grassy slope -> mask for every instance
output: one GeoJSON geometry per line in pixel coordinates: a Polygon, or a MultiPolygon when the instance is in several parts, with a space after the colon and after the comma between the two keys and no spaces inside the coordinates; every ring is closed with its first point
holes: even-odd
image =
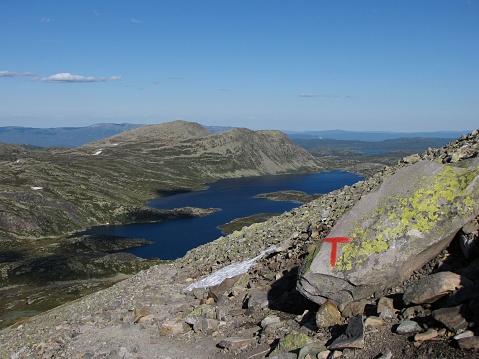
{"type": "Polygon", "coordinates": [[[2,145],[5,149],[0,165],[0,237],[34,237],[62,234],[101,223],[126,222],[131,217],[131,213],[143,205],[147,199],[169,191],[199,189],[203,183],[226,177],[252,176],[256,175],[320,171],[318,163],[308,152],[292,144],[282,133],[275,131],[252,131],[244,129],[237,129],[217,134],[211,134],[198,124],[181,121],[174,121],[167,124],[147,126],[83,146],[77,149],[57,148],[29,151],[18,146],[2,145]],[[32,187],[42,187],[34,191],[32,187]]]}

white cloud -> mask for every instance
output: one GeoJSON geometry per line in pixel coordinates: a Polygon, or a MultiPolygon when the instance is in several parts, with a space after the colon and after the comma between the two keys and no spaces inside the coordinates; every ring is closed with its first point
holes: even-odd
{"type": "Polygon", "coordinates": [[[314,97],[327,98],[354,98],[353,96],[347,95],[331,95],[333,94],[327,95],[320,95],[312,93],[303,93],[298,95],[299,97],[310,98],[314,97]]]}
{"type": "Polygon", "coordinates": [[[4,71],[0,71],[0,77],[18,77],[25,76],[30,77],[34,75],[32,73],[24,72],[18,72],[4,71]]]}
{"type": "Polygon", "coordinates": [[[142,23],[142,21],[135,18],[132,18],[131,17],[130,22],[135,23],[142,23]]]}
{"type": "Polygon", "coordinates": [[[310,93],[303,93],[298,95],[301,97],[318,97],[318,95],[310,93]]]}
{"type": "Polygon", "coordinates": [[[51,19],[47,17],[43,17],[39,20],[43,23],[48,23],[52,20],[51,19]]]}
{"type": "Polygon", "coordinates": [[[78,75],[74,75],[70,73],[61,73],[46,77],[38,79],[44,82],[56,82],[67,83],[90,82],[99,82],[116,81],[121,79],[121,76],[112,76],[107,78],[101,77],[84,76],[78,75]]]}

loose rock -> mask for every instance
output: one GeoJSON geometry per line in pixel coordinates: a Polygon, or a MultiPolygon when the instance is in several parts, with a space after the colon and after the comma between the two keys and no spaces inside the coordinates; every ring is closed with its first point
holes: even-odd
{"type": "Polygon", "coordinates": [[[345,333],[336,339],[331,344],[328,349],[332,350],[350,348],[364,348],[364,317],[360,315],[356,316],[357,317],[350,318],[345,333]]]}
{"type": "Polygon", "coordinates": [[[396,330],[397,333],[401,335],[408,335],[418,333],[422,331],[422,329],[417,322],[410,320],[403,320],[399,325],[396,330]]]}
{"type": "Polygon", "coordinates": [[[447,328],[456,333],[460,333],[466,330],[468,326],[468,322],[466,321],[466,317],[468,313],[467,307],[462,305],[457,307],[447,308],[441,308],[436,310],[432,312],[432,316],[438,321],[442,323],[447,328]]]}
{"type": "Polygon", "coordinates": [[[451,272],[439,272],[425,277],[407,287],[404,292],[403,301],[407,304],[413,303],[417,304],[432,303],[451,292],[465,285],[470,285],[473,283],[467,278],[451,272]]]}
{"type": "Polygon", "coordinates": [[[316,315],[316,323],[318,328],[329,327],[341,323],[342,319],[341,314],[336,304],[332,300],[328,300],[322,304],[318,311],[316,315]]]}

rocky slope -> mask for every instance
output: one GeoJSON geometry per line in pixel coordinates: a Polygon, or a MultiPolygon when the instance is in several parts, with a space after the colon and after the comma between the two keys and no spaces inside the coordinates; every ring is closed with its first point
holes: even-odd
{"type": "MultiPolygon", "coordinates": [[[[477,157],[479,149],[479,130],[443,148],[408,158],[395,167],[388,168],[364,181],[331,193],[282,215],[251,226],[190,251],[186,256],[172,263],[155,266],[110,288],[38,316],[0,332],[0,352],[3,357],[19,358],[42,357],[69,358],[231,358],[259,358],[268,356],[279,358],[432,358],[474,358],[478,346],[477,291],[478,266],[475,257],[464,258],[456,239],[436,257],[415,273],[402,285],[387,289],[339,310],[335,305],[328,302],[320,307],[301,296],[296,289],[298,268],[323,240],[340,217],[366,194],[374,190],[386,179],[399,169],[417,161],[460,162],[466,158],[477,157]],[[432,296],[443,295],[442,290],[423,283],[434,283],[433,273],[447,273],[440,276],[464,275],[463,283],[446,285],[451,294],[442,302],[430,304],[421,301],[416,293],[430,292],[432,296]],[[248,271],[235,277],[205,289],[200,286],[208,275],[240,266],[227,267],[239,262],[248,271]],[[463,313],[470,310],[472,317],[463,313]]],[[[473,241],[477,241],[477,233],[471,233],[473,241]]]]}

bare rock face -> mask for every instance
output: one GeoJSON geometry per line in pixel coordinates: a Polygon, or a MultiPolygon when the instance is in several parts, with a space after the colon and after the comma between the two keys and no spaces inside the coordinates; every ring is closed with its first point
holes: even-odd
{"type": "Polygon", "coordinates": [[[462,161],[462,166],[447,165],[429,161],[421,161],[415,164],[401,169],[385,180],[379,189],[366,195],[347,213],[339,220],[317,250],[306,259],[301,269],[298,284],[298,290],[309,299],[321,305],[327,299],[331,299],[341,306],[352,301],[369,297],[372,293],[400,284],[414,272],[433,258],[448,245],[457,232],[466,224],[473,220],[479,212],[479,159],[462,161]]]}

